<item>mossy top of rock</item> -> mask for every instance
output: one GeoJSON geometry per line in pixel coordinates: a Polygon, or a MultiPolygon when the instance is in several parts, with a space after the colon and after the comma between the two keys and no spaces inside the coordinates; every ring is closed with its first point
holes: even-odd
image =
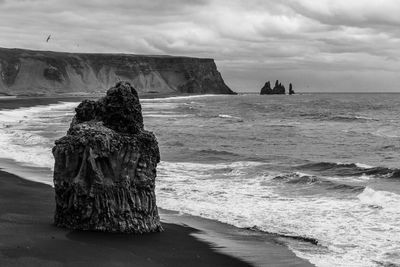
{"type": "Polygon", "coordinates": [[[76,115],[72,123],[72,125],[88,121],[101,121],[107,127],[121,133],[133,134],[137,133],[144,128],[140,102],[136,90],[127,82],[120,82],[108,90],[106,96],[97,101],[87,100],[83,101],[76,109],[76,115]]]}

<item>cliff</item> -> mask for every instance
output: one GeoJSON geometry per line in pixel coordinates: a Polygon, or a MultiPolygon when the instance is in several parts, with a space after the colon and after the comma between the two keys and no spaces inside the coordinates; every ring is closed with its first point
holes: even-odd
{"type": "Polygon", "coordinates": [[[156,168],[160,158],[158,144],[154,134],[145,130],[141,111],[141,107],[137,93],[129,83],[119,82],[116,86],[108,90],[106,96],[97,101],[84,100],[76,109],[76,114],[66,135],[57,141],[52,151],[55,159],[54,176],[54,182],[56,197],[55,225],[71,229],[131,233],[157,232],[162,230],[156,205],[155,188],[156,168]]]}
{"type": "Polygon", "coordinates": [[[150,56],[126,54],[109,54],[69,53],[0,48],[0,94],[21,95],[47,95],[87,93],[91,94],[102,93],[120,80],[128,81],[141,93],[151,92],[164,93],[188,93],[235,94],[224,82],[213,59],[166,56],[150,56]]]}

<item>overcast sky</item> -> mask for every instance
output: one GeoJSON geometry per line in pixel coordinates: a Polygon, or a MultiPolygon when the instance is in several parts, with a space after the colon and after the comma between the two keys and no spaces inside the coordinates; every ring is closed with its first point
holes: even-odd
{"type": "Polygon", "coordinates": [[[259,91],[265,81],[278,79],[287,85],[290,81],[298,91],[400,91],[400,0],[394,0],[150,0],[140,1],[126,0],[0,0],[0,46],[47,50],[79,52],[118,52],[142,54],[164,54],[214,58],[227,84],[235,91],[259,91]],[[52,37],[49,42],[44,41],[50,33],[52,37]]]}

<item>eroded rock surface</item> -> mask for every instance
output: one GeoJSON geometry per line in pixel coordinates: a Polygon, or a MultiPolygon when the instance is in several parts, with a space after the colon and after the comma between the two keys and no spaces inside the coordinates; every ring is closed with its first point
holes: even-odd
{"type": "Polygon", "coordinates": [[[160,158],[158,145],[154,134],[144,129],[140,102],[136,91],[129,83],[121,82],[107,91],[107,95],[98,101],[85,100],[76,109],[76,114],[66,135],[57,141],[52,151],[55,159],[54,180],[56,200],[55,224],[60,227],[65,227],[70,229],[93,230],[112,232],[139,233],[162,231],[156,204],[155,189],[156,168],[160,158]]]}

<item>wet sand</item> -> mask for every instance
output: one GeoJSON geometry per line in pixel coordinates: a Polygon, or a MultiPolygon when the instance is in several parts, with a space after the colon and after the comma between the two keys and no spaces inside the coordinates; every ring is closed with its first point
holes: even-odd
{"type": "Polygon", "coordinates": [[[276,243],[270,238],[255,237],[243,230],[227,225],[191,216],[182,216],[173,212],[161,211],[165,232],[152,234],[136,235],[111,234],[95,232],[71,231],[53,226],[54,196],[53,189],[47,185],[29,181],[9,173],[0,171],[0,266],[150,266],[261,266],[312,266],[308,263],[298,258],[285,247],[276,243]]]}
{"type": "MultiPolygon", "coordinates": [[[[80,102],[86,99],[96,100],[104,96],[104,93],[100,93],[96,94],[76,95],[65,95],[43,96],[39,97],[27,96],[0,97],[0,109],[11,109],[27,107],[42,105],[56,104],[60,102],[80,102]]],[[[197,94],[179,93],[139,93],[140,99],[148,99],[161,98],[176,97],[193,96],[197,94]]]]}

